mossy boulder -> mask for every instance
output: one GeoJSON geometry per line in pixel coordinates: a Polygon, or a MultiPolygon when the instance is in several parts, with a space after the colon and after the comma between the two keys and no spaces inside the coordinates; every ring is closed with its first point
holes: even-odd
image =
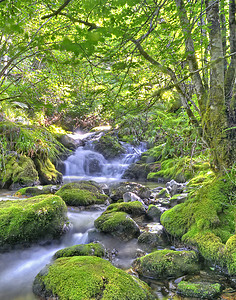
{"type": "Polygon", "coordinates": [[[59,258],[51,265],[49,265],[36,276],[33,286],[33,292],[42,299],[54,298],[63,300],[68,299],[84,300],[85,299],[109,299],[118,300],[123,299],[136,300],[155,299],[150,292],[148,285],[137,278],[133,277],[122,270],[116,268],[109,262],[100,258],[96,257],[80,256],[82,257],[74,256],[76,257],[63,258],[59,258]]]}
{"type": "Polygon", "coordinates": [[[63,232],[64,226],[67,219],[66,215],[67,209],[65,203],[60,197],[53,195],[42,195],[22,200],[0,201],[0,246],[11,246],[17,244],[23,244],[37,241],[43,239],[51,239],[59,237],[63,232]]]}
{"type": "Polygon", "coordinates": [[[88,181],[84,181],[82,182],[78,182],[65,184],[60,190],[56,192],[56,195],[60,196],[65,202],[67,205],[72,206],[87,206],[95,204],[105,204],[109,197],[101,192],[101,188],[96,184],[92,182],[88,181]]]}
{"type": "Polygon", "coordinates": [[[102,232],[111,234],[113,236],[117,237],[122,240],[128,241],[139,236],[140,232],[139,228],[135,221],[131,218],[130,218],[128,214],[124,212],[111,212],[107,211],[109,212],[104,212],[99,218],[95,220],[94,224],[97,229],[102,232]]]}
{"type": "Polygon", "coordinates": [[[200,270],[198,262],[198,257],[195,251],[175,251],[166,249],[164,250],[158,250],[135,260],[134,265],[138,273],[144,277],[160,279],[161,278],[175,277],[176,278],[188,274],[192,274],[196,273],[200,270]]]}
{"type": "Polygon", "coordinates": [[[58,251],[54,254],[53,259],[57,259],[61,257],[83,256],[91,256],[104,257],[105,255],[105,250],[102,244],[98,243],[92,243],[88,244],[82,244],[76,245],[62,249],[58,251]]]}
{"type": "Polygon", "coordinates": [[[138,201],[134,201],[132,202],[128,202],[114,203],[108,206],[106,212],[106,213],[111,212],[124,212],[129,214],[134,217],[135,216],[140,216],[145,214],[145,209],[142,203],[138,201]]]}
{"type": "Polygon", "coordinates": [[[30,197],[46,194],[54,194],[58,189],[59,191],[60,186],[56,185],[45,185],[47,186],[42,186],[26,187],[19,190],[15,193],[15,196],[32,196],[30,197]]]}
{"type": "Polygon", "coordinates": [[[109,186],[110,194],[111,199],[115,201],[120,200],[118,199],[123,199],[123,195],[128,192],[131,192],[135,194],[141,198],[142,199],[149,198],[151,194],[151,190],[143,185],[133,182],[121,182],[117,183],[114,183],[109,186]]]}
{"type": "Polygon", "coordinates": [[[106,159],[110,160],[120,156],[120,155],[125,153],[126,152],[125,149],[119,141],[117,137],[108,133],[100,138],[99,140],[94,142],[94,150],[102,154],[106,159]]]}
{"type": "Polygon", "coordinates": [[[202,256],[207,260],[221,265],[225,264],[224,244],[235,233],[235,206],[231,197],[234,188],[231,181],[226,178],[217,178],[209,181],[199,189],[183,203],[177,205],[171,209],[163,213],[161,217],[161,223],[170,234],[181,239],[184,242],[197,246],[202,256]]]}
{"type": "Polygon", "coordinates": [[[236,235],[232,235],[234,236],[230,237],[226,243],[225,248],[226,263],[227,263],[228,270],[230,274],[235,276],[236,274],[236,235]]]}
{"type": "Polygon", "coordinates": [[[46,185],[54,184],[58,184],[62,183],[62,174],[58,171],[57,171],[55,167],[49,158],[42,159],[36,158],[34,161],[37,169],[38,171],[39,177],[41,184],[46,185]]]}
{"type": "Polygon", "coordinates": [[[202,299],[217,299],[221,292],[222,288],[220,284],[218,283],[212,284],[204,282],[197,283],[193,283],[185,281],[181,281],[178,285],[177,292],[180,296],[184,297],[188,297],[202,299]]]}
{"type": "Polygon", "coordinates": [[[9,188],[14,189],[27,186],[31,186],[39,182],[38,172],[37,171],[34,163],[31,158],[28,157],[23,155],[12,154],[7,157],[5,163],[4,170],[1,171],[0,178],[0,182],[1,188],[9,188]]]}

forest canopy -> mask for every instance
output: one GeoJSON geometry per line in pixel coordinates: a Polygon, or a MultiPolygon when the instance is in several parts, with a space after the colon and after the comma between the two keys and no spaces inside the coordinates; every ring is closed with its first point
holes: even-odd
{"type": "Polygon", "coordinates": [[[99,0],[33,1],[1,0],[0,5],[0,102],[2,118],[7,118],[14,121],[21,118],[47,126],[57,123],[78,125],[92,117],[99,122],[108,122],[112,125],[133,124],[133,135],[145,137],[146,131],[150,140],[155,141],[157,134],[167,130],[167,136],[176,135],[170,130],[176,118],[181,129],[190,128],[202,144],[211,150],[212,166],[216,171],[224,171],[232,167],[235,161],[236,117],[236,92],[235,88],[236,42],[235,0],[174,0],[150,0],[146,1],[126,0],[99,0]]]}

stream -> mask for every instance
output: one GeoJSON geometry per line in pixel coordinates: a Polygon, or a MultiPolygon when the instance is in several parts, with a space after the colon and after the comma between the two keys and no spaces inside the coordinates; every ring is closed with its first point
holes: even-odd
{"type": "MultiPolygon", "coordinates": [[[[130,268],[133,261],[139,254],[140,248],[136,239],[126,242],[122,242],[116,238],[103,234],[98,233],[94,227],[94,222],[102,213],[106,209],[105,205],[96,205],[86,209],[82,208],[68,207],[68,218],[71,224],[70,230],[59,240],[43,242],[32,245],[27,248],[18,248],[5,253],[0,253],[0,300],[35,300],[37,299],[32,292],[32,284],[35,277],[38,273],[46,264],[50,263],[52,257],[55,252],[66,247],[78,244],[84,244],[96,241],[101,242],[105,247],[107,251],[107,257],[115,266],[126,270],[130,268]]],[[[80,146],[65,162],[65,172],[63,182],[66,183],[81,180],[92,180],[105,184],[122,181],[122,175],[129,165],[139,159],[142,152],[146,150],[145,144],[141,144],[137,147],[127,144],[123,144],[127,152],[121,156],[119,160],[108,161],[99,153],[95,151],[92,141],[88,138],[94,134],[88,134],[84,136],[79,135],[79,139],[86,139],[84,146],[80,146]]],[[[152,287],[158,299],[162,300],[167,299],[182,299],[175,295],[176,283],[171,280],[164,280],[160,282],[143,278],[152,287]]],[[[13,192],[5,190],[0,190],[0,201],[19,199],[13,196],[13,192]]],[[[235,299],[236,295],[231,294],[228,297],[218,298],[226,300],[235,299]]],[[[152,188],[157,187],[158,183],[147,183],[152,188]]],[[[214,273],[209,274],[208,268],[207,279],[215,277],[214,273]]],[[[226,286],[224,275],[216,281],[222,280],[226,286]]],[[[154,226],[161,226],[158,222],[154,226]]],[[[171,249],[176,248],[170,245],[171,249]]]]}
{"type": "MultiPolygon", "coordinates": [[[[93,231],[94,233],[94,222],[102,213],[107,207],[99,206],[94,209],[84,210],[68,207],[68,218],[71,224],[71,229],[63,237],[60,241],[52,241],[33,245],[28,248],[21,248],[13,250],[9,252],[0,254],[0,300],[33,300],[37,299],[32,292],[32,284],[34,279],[37,274],[46,264],[50,263],[52,257],[55,252],[66,247],[78,244],[85,244],[94,240],[93,231]]],[[[99,153],[94,151],[92,142],[88,141],[83,147],[79,147],[65,162],[65,173],[63,183],[80,180],[94,180],[98,182],[108,183],[121,180],[122,175],[129,165],[139,159],[141,154],[146,148],[144,143],[137,148],[127,144],[123,144],[126,150],[119,160],[108,161],[99,153]]],[[[111,260],[115,266],[123,268],[129,268],[135,257],[134,256],[138,247],[136,240],[128,242],[121,242],[114,238],[96,234],[96,239],[102,242],[107,249],[110,249],[110,255],[115,257],[111,260]]],[[[19,199],[13,196],[13,192],[2,190],[0,193],[0,201],[19,199]]],[[[75,137],[80,139],[87,138],[93,134],[88,134],[84,136],[80,135],[75,137]]]]}

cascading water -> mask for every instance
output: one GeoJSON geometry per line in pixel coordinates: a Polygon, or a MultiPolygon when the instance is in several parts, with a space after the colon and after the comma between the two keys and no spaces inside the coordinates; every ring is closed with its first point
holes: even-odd
{"type": "MultiPolygon", "coordinates": [[[[43,245],[34,245],[26,249],[13,250],[8,253],[1,254],[0,263],[0,300],[34,300],[36,299],[32,292],[32,282],[39,271],[47,264],[51,261],[51,256],[58,250],[70,246],[78,244],[84,244],[90,242],[89,233],[94,227],[94,220],[98,218],[105,208],[98,211],[81,211],[78,209],[70,209],[68,213],[68,217],[72,225],[71,229],[60,242],[54,242],[43,245]]],[[[64,181],[68,180],[89,179],[106,182],[113,180],[120,180],[124,172],[129,165],[139,159],[142,152],[146,150],[145,143],[141,144],[137,147],[124,143],[121,144],[127,151],[116,160],[109,161],[104,158],[103,155],[95,151],[93,141],[99,138],[99,134],[90,133],[85,135],[74,137],[84,141],[84,146],[78,147],[74,154],[69,157],[65,162],[66,171],[65,172],[64,181]]],[[[114,263],[118,266],[129,265],[133,259],[133,254],[137,246],[137,241],[132,241],[127,243],[123,243],[113,238],[106,238],[102,236],[101,240],[108,249],[119,249],[119,255],[114,263]]],[[[15,199],[3,193],[0,200],[15,199]]]]}
{"type": "MultiPolygon", "coordinates": [[[[140,145],[136,147],[126,143],[121,143],[126,152],[117,159],[111,160],[106,160],[103,155],[95,151],[94,148],[93,139],[97,139],[97,136],[93,136],[90,140],[86,142],[84,146],[78,147],[74,154],[69,157],[64,163],[65,165],[65,173],[64,180],[92,179],[97,181],[120,180],[125,171],[131,163],[133,163],[139,159],[141,155],[146,149],[146,143],[140,143],[140,145]]],[[[83,136],[80,136],[81,140],[83,140],[83,136]]],[[[86,134],[86,139],[88,136],[86,134]]]]}

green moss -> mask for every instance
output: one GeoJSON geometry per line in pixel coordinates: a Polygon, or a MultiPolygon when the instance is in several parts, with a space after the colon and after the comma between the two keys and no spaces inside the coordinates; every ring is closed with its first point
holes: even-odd
{"type": "Polygon", "coordinates": [[[161,223],[169,233],[175,237],[180,238],[187,232],[193,222],[191,213],[190,212],[188,206],[184,205],[186,204],[184,203],[177,205],[171,209],[164,212],[161,216],[161,223]]]}
{"type": "Polygon", "coordinates": [[[191,237],[190,234],[186,234],[183,239],[183,241],[190,243],[197,246],[201,254],[205,259],[209,261],[216,262],[219,264],[224,265],[224,259],[225,259],[223,255],[224,253],[224,245],[221,240],[221,239],[211,232],[203,232],[195,234],[191,237]]]}
{"type": "Polygon", "coordinates": [[[145,214],[145,209],[142,203],[138,201],[134,201],[132,202],[126,202],[116,203],[109,205],[106,211],[107,212],[116,212],[120,211],[121,212],[125,212],[131,215],[132,216],[139,216],[145,214]]]}
{"type": "Polygon", "coordinates": [[[67,220],[66,215],[67,210],[64,202],[60,197],[53,195],[43,195],[23,200],[3,201],[0,202],[0,245],[8,244],[11,245],[35,241],[45,238],[53,238],[57,237],[62,233],[64,224],[67,220]]]}
{"type": "Polygon", "coordinates": [[[232,235],[234,236],[230,237],[226,243],[225,248],[226,262],[228,269],[228,270],[230,274],[235,276],[236,274],[236,235],[232,235]]]}
{"type": "Polygon", "coordinates": [[[166,249],[164,250],[159,250],[137,259],[135,263],[137,270],[139,274],[146,277],[157,278],[178,277],[187,274],[191,274],[195,273],[199,271],[199,265],[197,264],[198,260],[197,254],[193,251],[174,251],[166,249]]]}
{"type": "Polygon", "coordinates": [[[216,299],[220,294],[222,289],[220,284],[218,283],[214,284],[204,283],[192,283],[184,281],[182,281],[178,284],[178,288],[177,293],[184,297],[192,297],[202,299],[216,299]]]}
{"type": "Polygon", "coordinates": [[[30,157],[22,156],[11,155],[6,158],[6,162],[4,170],[1,172],[0,179],[3,182],[3,186],[9,187],[8,186],[13,183],[18,183],[21,185],[32,185],[39,180],[38,173],[35,168],[35,166],[33,162],[30,157]]]}
{"type": "Polygon", "coordinates": [[[37,168],[39,175],[40,180],[42,184],[60,184],[62,181],[62,174],[58,171],[56,170],[54,165],[52,163],[49,158],[44,159],[40,159],[36,158],[35,160],[35,164],[37,168]]]}
{"type": "Polygon", "coordinates": [[[86,206],[94,204],[104,204],[107,199],[107,196],[96,191],[97,192],[91,192],[88,190],[75,188],[70,190],[69,186],[65,186],[67,187],[62,187],[58,192],[57,190],[56,195],[60,196],[65,202],[67,205],[74,206],[86,206]]]}
{"type": "Polygon", "coordinates": [[[93,193],[103,192],[102,191],[99,185],[99,184],[94,181],[80,181],[78,182],[73,182],[63,185],[60,190],[62,191],[66,190],[77,189],[87,190],[93,193]]]}
{"type": "Polygon", "coordinates": [[[83,256],[94,256],[101,257],[105,256],[105,250],[103,246],[99,243],[92,243],[88,244],[85,244],[77,245],[65,248],[58,251],[54,254],[53,259],[57,259],[61,257],[83,256]]]}
{"type": "Polygon", "coordinates": [[[41,186],[29,187],[23,188],[19,190],[15,193],[15,196],[33,196],[31,197],[44,194],[50,194],[54,193],[52,191],[53,187],[57,187],[52,185],[48,185],[46,186],[41,186]]]}
{"type": "Polygon", "coordinates": [[[105,233],[109,233],[114,236],[116,236],[121,239],[124,240],[129,240],[133,238],[138,236],[140,233],[139,229],[136,223],[124,212],[104,212],[99,218],[95,220],[94,224],[97,229],[105,233]]]}
{"type": "Polygon", "coordinates": [[[170,234],[176,236],[186,242],[196,245],[205,259],[223,264],[225,260],[222,254],[225,241],[235,232],[235,208],[232,204],[229,195],[233,189],[232,183],[226,178],[217,178],[206,182],[201,189],[196,190],[184,203],[178,205],[166,212],[161,217],[161,222],[162,224],[170,234]]]}
{"type": "Polygon", "coordinates": [[[158,177],[171,178],[176,180],[179,182],[184,182],[191,179],[192,178],[201,172],[204,172],[204,174],[210,171],[210,164],[202,160],[202,158],[194,158],[187,156],[179,158],[174,158],[166,159],[161,162],[161,170],[154,172],[149,173],[147,178],[151,180],[151,179],[160,178],[158,177]]]}
{"type": "Polygon", "coordinates": [[[110,299],[115,300],[125,299],[134,300],[142,300],[155,299],[149,291],[149,287],[145,283],[138,279],[129,275],[122,270],[116,268],[109,262],[100,258],[94,257],[76,257],[56,259],[53,265],[49,266],[48,271],[39,273],[34,282],[33,291],[39,296],[50,296],[57,297],[60,299],[72,299],[83,300],[102,299],[106,300],[110,299]]]}

